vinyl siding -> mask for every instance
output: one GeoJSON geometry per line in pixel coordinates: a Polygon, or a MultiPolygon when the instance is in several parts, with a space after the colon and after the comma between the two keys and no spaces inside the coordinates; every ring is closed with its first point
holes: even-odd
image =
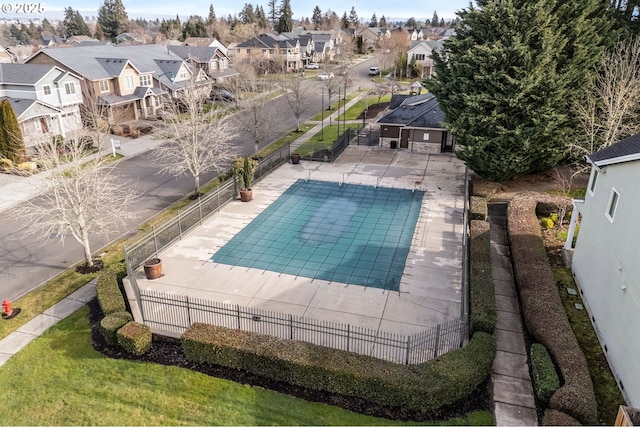
{"type": "Polygon", "coordinates": [[[630,405],[636,407],[640,405],[640,342],[636,335],[640,327],[640,223],[638,214],[640,210],[640,162],[636,161],[608,166],[600,171],[593,196],[588,191],[581,211],[582,219],[572,263],[573,271],[592,316],[602,345],[607,347],[607,354],[614,372],[624,387],[623,391],[630,405]],[[613,222],[608,219],[606,214],[613,187],[619,193],[619,199],[613,222]]]}

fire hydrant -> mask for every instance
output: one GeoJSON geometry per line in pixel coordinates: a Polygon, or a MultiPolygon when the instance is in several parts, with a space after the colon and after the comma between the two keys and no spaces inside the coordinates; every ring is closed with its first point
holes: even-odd
{"type": "Polygon", "coordinates": [[[10,301],[6,299],[2,302],[2,305],[4,310],[4,314],[2,314],[6,317],[10,317],[13,313],[13,311],[11,305],[11,301],[10,301]]]}

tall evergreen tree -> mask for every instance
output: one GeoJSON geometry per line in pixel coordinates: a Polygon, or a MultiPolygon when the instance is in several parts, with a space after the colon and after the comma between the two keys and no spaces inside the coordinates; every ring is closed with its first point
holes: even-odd
{"type": "Polygon", "coordinates": [[[210,4],[209,9],[209,13],[207,19],[207,25],[211,25],[216,22],[216,15],[215,13],[213,4],[210,4]]]}
{"type": "Polygon", "coordinates": [[[291,9],[290,0],[282,0],[280,8],[280,16],[278,20],[278,24],[276,29],[279,33],[288,32],[292,31],[293,27],[293,23],[292,16],[293,18],[293,13],[291,9]]]}
{"type": "Polygon", "coordinates": [[[94,38],[101,41],[104,41],[105,36],[104,35],[102,28],[100,25],[96,25],[95,27],[95,31],[93,35],[94,38]]]}
{"type": "Polygon", "coordinates": [[[73,10],[71,7],[67,7],[64,12],[65,16],[63,20],[60,25],[60,29],[63,36],[67,37],[79,35],[90,35],[91,33],[86,23],[78,11],[73,10]]]}
{"type": "Polygon", "coordinates": [[[262,6],[260,5],[261,6],[256,6],[256,21],[260,28],[265,28],[265,29],[269,27],[269,24],[264,10],[262,6]]]}
{"type": "Polygon", "coordinates": [[[100,25],[105,36],[111,40],[114,40],[117,35],[127,31],[128,27],[128,17],[125,9],[122,0],[105,0],[98,12],[98,25],[100,25]]]}
{"type": "Polygon", "coordinates": [[[206,26],[201,16],[195,15],[190,17],[187,21],[182,28],[182,36],[183,40],[189,37],[206,37],[207,33],[206,26]]]}
{"type": "Polygon", "coordinates": [[[447,128],[454,136],[460,148],[456,153],[473,171],[490,180],[504,181],[525,173],[545,170],[556,165],[566,154],[566,141],[572,141],[576,126],[575,119],[570,112],[570,103],[586,95],[586,89],[608,41],[610,22],[605,16],[601,0],[586,0],[576,4],[559,0],[480,0],[476,8],[472,5],[458,13],[461,19],[456,36],[445,41],[441,54],[434,54],[436,78],[426,82],[429,90],[436,95],[447,119],[447,128]]]}
{"type": "Polygon", "coordinates": [[[268,18],[270,21],[272,26],[275,28],[280,16],[279,10],[277,6],[277,0],[268,0],[268,7],[269,9],[268,14],[269,12],[268,18]]]}
{"type": "Polygon", "coordinates": [[[416,21],[414,17],[411,17],[406,21],[405,26],[405,27],[410,28],[416,28],[416,21]]]}
{"type": "Polygon", "coordinates": [[[315,29],[319,29],[322,24],[323,19],[322,16],[322,12],[320,8],[316,5],[313,11],[312,17],[311,20],[313,22],[315,29]]]}
{"type": "Polygon", "coordinates": [[[349,20],[346,11],[345,11],[341,19],[341,26],[344,30],[345,29],[349,28],[349,20]]]}
{"type": "Polygon", "coordinates": [[[378,25],[378,21],[375,12],[374,12],[370,21],[369,26],[370,27],[377,27],[378,25]]]}
{"type": "Polygon", "coordinates": [[[382,15],[379,21],[378,26],[381,27],[387,27],[387,24],[386,19],[384,15],[382,15]]]}
{"type": "Polygon", "coordinates": [[[246,2],[243,8],[239,14],[239,18],[243,24],[249,24],[256,23],[257,19],[254,10],[253,5],[246,2]]]}
{"type": "Polygon", "coordinates": [[[349,15],[349,23],[355,28],[359,22],[359,19],[356,11],[354,6],[353,5],[349,15]]]}
{"type": "Polygon", "coordinates": [[[47,18],[44,18],[42,22],[42,30],[48,32],[54,33],[55,31],[55,29],[47,18]]]}
{"type": "Polygon", "coordinates": [[[0,104],[0,147],[4,156],[15,163],[20,163],[24,161],[25,155],[25,147],[21,130],[17,118],[9,100],[5,99],[0,104]]]}
{"type": "Polygon", "coordinates": [[[434,26],[438,26],[440,21],[439,18],[439,17],[436,11],[434,11],[433,16],[431,20],[431,24],[434,26]]]}

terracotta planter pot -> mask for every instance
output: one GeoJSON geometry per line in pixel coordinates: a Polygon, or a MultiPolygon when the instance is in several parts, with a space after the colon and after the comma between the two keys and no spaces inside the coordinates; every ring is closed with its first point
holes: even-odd
{"type": "Polygon", "coordinates": [[[241,189],[240,192],[240,198],[242,202],[248,202],[252,200],[252,190],[250,189],[241,189]]]}
{"type": "Polygon", "coordinates": [[[146,277],[150,280],[156,279],[160,277],[162,273],[162,261],[158,258],[150,258],[143,263],[143,266],[146,277]]]}
{"type": "Polygon", "coordinates": [[[300,154],[291,154],[290,158],[293,165],[294,164],[299,164],[300,160],[300,154]]]}

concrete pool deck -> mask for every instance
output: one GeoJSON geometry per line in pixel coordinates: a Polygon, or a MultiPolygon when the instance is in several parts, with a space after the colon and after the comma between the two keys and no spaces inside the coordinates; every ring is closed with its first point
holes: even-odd
{"type": "Polygon", "coordinates": [[[420,154],[374,147],[349,146],[334,163],[302,162],[297,165],[285,164],[253,186],[253,202],[233,201],[183,238],[160,253],[163,264],[163,276],[154,280],[147,280],[141,270],[136,271],[136,280],[140,289],[183,295],[340,323],[399,334],[414,334],[436,325],[459,317],[461,312],[462,255],[465,165],[451,154],[420,154]],[[309,278],[262,270],[215,263],[210,261],[212,255],[273,202],[298,179],[307,179],[396,188],[425,190],[420,213],[398,291],[392,291],[309,278]]]}

